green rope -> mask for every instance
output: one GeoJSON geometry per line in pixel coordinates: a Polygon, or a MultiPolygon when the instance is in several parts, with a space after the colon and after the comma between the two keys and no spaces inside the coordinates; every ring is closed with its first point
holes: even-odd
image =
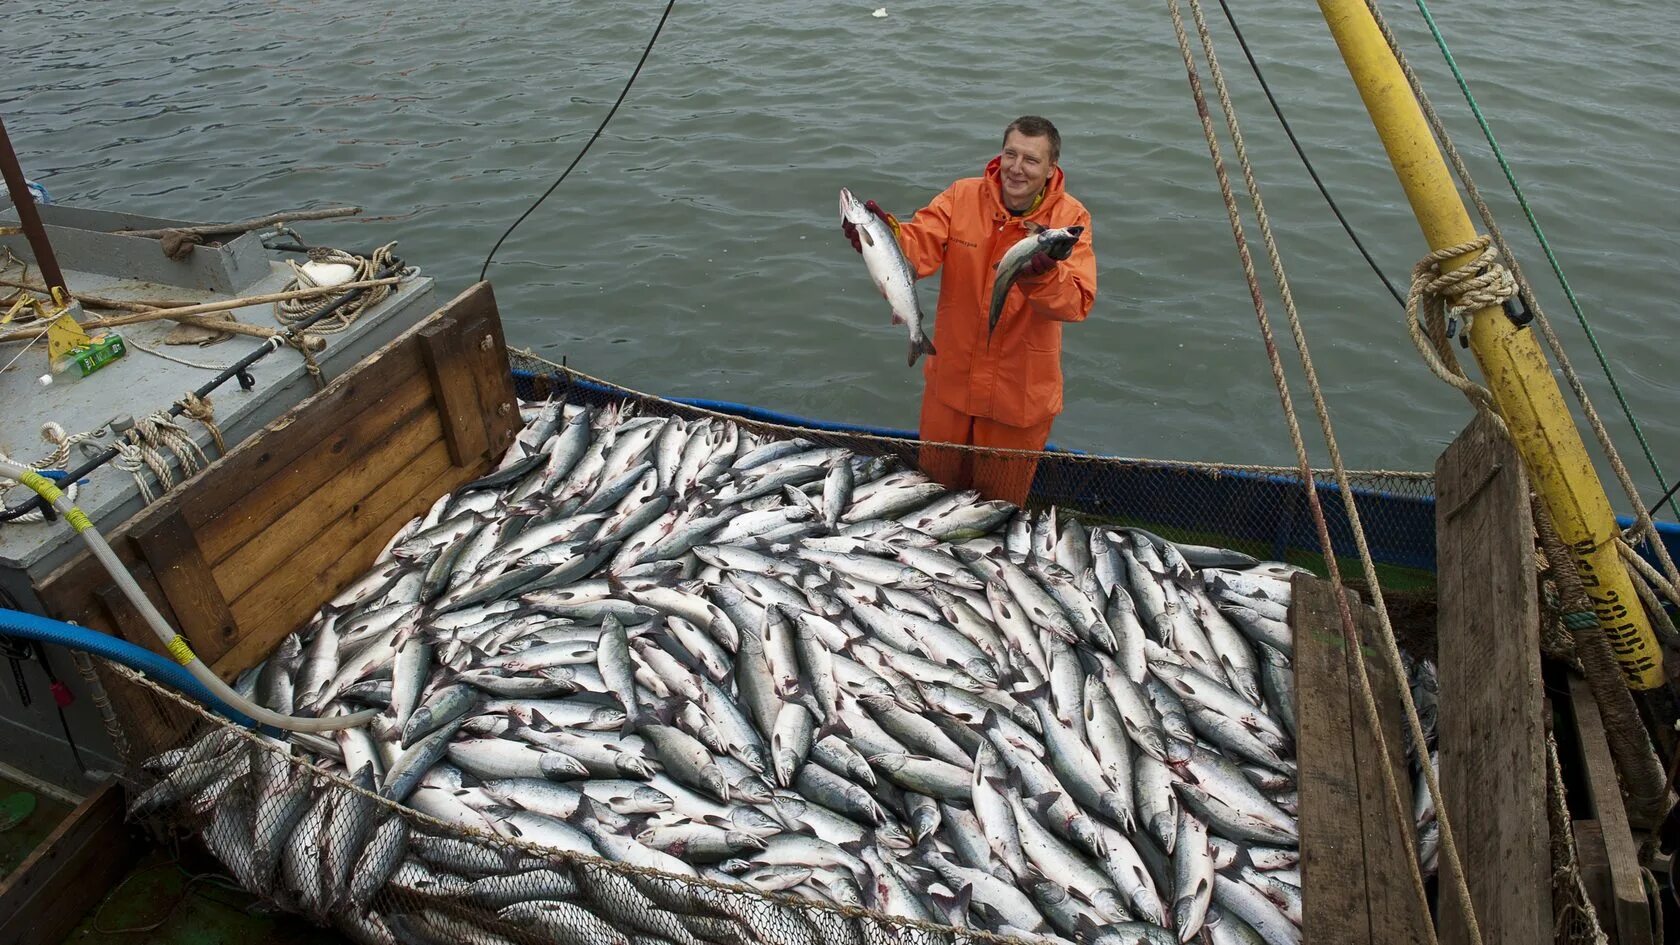
{"type": "MultiPolygon", "coordinates": [[[[1634,415],[1585,315],[1583,310],[1508,163],[1429,9],[1425,0],[1414,0],[1423,17],[1503,172],[1569,303],[1652,470],[1658,481],[1658,486],[1666,492],[1668,487],[1664,476],[1641,427],[1634,415]]],[[[1680,519],[1680,510],[1671,494],[1668,498],[1669,509],[1680,519]]]]}

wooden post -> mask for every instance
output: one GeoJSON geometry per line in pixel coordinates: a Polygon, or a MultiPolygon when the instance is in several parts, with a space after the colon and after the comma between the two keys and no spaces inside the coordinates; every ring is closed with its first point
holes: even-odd
{"type": "MultiPolygon", "coordinates": [[[[1583,758],[1581,768],[1590,806],[1596,818],[1588,831],[1597,842],[1595,850],[1605,883],[1599,890],[1607,890],[1608,903],[1594,897],[1594,905],[1600,909],[1599,922],[1617,945],[1652,945],[1654,938],[1651,917],[1640,867],[1638,849],[1630,827],[1614,762],[1610,753],[1597,703],[1585,678],[1571,675],[1569,693],[1583,758]]],[[[1589,862],[1586,856],[1578,852],[1584,875],[1589,862]]],[[[1582,822],[1577,821],[1577,834],[1583,833],[1582,822]]]]}
{"type": "Polygon", "coordinates": [[[1375,647],[1377,615],[1349,592],[1388,756],[1384,759],[1359,689],[1353,650],[1347,643],[1330,583],[1302,574],[1295,579],[1291,615],[1295,642],[1294,665],[1300,734],[1298,748],[1303,896],[1303,943],[1345,945],[1425,941],[1429,915],[1417,896],[1410,874],[1416,854],[1415,832],[1410,826],[1411,780],[1406,763],[1399,686],[1375,647]],[[1396,821],[1381,765],[1393,772],[1401,806],[1408,818],[1405,830],[1396,821]]]}
{"type": "MultiPolygon", "coordinates": [[[[1528,482],[1515,449],[1486,416],[1478,416],[1443,454],[1436,467],[1437,506],[1439,718],[1440,783],[1484,945],[1532,945],[1552,938],[1550,830],[1546,810],[1545,702],[1541,685],[1535,555],[1528,482]]],[[[1440,945],[1463,945],[1469,938],[1451,884],[1458,883],[1444,850],[1441,857],[1440,945]]]]}

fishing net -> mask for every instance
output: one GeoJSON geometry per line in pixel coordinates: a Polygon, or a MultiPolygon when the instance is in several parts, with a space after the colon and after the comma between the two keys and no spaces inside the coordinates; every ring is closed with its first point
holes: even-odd
{"type": "Polygon", "coordinates": [[[896,945],[955,945],[960,942],[1009,942],[1011,938],[685,876],[567,852],[443,820],[394,802],[296,754],[282,741],[238,727],[128,668],[99,660],[97,666],[108,687],[122,690],[125,704],[146,709],[124,725],[133,759],[122,779],[131,793],[131,816],[186,838],[196,838],[245,889],[359,942],[507,943],[601,945],[896,945]],[[331,877],[332,896],[300,896],[290,891],[303,870],[322,870],[331,877]]]}
{"type": "MultiPolygon", "coordinates": [[[[1321,549],[1298,468],[1290,467],[1140,459],[1067,451],[1035,452],[919,442],[909,433],[892,434],[852,425],[807,420],[740,405],[660,397],[620,386],[541,358],[526,350],[510,352],[518,394],[527,401],[556,397],[594,406],[626,401],[648,415],[684,417],[726,416],[749,429],[776,436],[796,436],[863,454],[889,456],[934,475],[955,472],[945,484],[954,488],[975,488],[999,498],[1027,497],[1027,507],[1054,506],[1094,522],[1141,526],[1173,540],[1229,547],[1266,559],[1302,564],[1323,574],[1321,549]]],[[[1372,557],[1382,568],[1386,591],[1391,577],[1398,588],[1430,583],[1435,564],[1434,476],[1427,472],[1372,470],[1348,472],[1372,557]]],[[[1314,469],[1313,476],[1337,556],[1357,557],[1352,530],[1331,469],[1314,469]]]]}
{"type": "MultiPolygon", "coordinates": [[[[986,931],[863,908],[861,897],[792,895],[786,889],[811,890],[812,873],[796,862],[751,869],[683,875],[646,865],[564,849],[566,838],[520,827],[519,810],[505,808],[506,817],[450,798],[481,789],[477,782],[425,783],[426,794],[390,800],[371,777],[345,774],[353,749],[342,740],[293,736],[286,740],[238,727],[126,668],[100,663],[99,676],[124,708],[125,774],[133,817],[198,840],[246,890],[360,943],[561,942],[594,945],[885,945],[1017,940],[1036,937],[989,918],[986,931]]],[[[1005,456],[1034,482],[1030,506],[1059,509],[1097,525],[1143,524],[1159,535],[1229,548],[1233,528],[1266,556],[1280,547],[1294,557],[1311,544],[1294,534],[1305,511],[1286,496],[1304,485],[1287,470],[1205,466],[1050,453],[1005,456]],[[1267,497],[1272,505],[1265,515],[1245,507],[1240,495],[1267,497]],[[1221,522],[1221,534],[1206,534],[1195,523],[1221,522]]],[[[543,363],[543,372],[516,371],[522,397],[607,410],[615,417],[713,418],[708,408],[637,394],[543,363]]],[[[907,439],[860,431],[800,428],[752,416],[729,419],[767,439],[796,439],[926,468],[929,448],[907,439]]],[[[1278,898],[1263,911],[1299,925],[1299,876],[1292,859],[1260,870],[1226,859],[1216,883],[1252,895],[1257,882],[1278,898]]],[[[1100,930],[1088,921],[1096,901],[1067,905],[1086,917],[1079,931],[1044,937],[1100,945],[1165,941],[1141,922],[1114,920],[1100,930]]],[[[588,802],[595,828],[628,826],[650,812],[632,795],[588,802]]],[[[1359,480],[1371,499],[1428,495],[1428,478],[1370,473],[1359,480]]],[[[1405,516],[1376,513],[1366,527],[1387,528],[1389,548],[1429,542],[1406,532],[1405,516]]],[[[958,924],[981,899],[965,886],[950,904],[930,896],[958,924]]],[[[1293,762],[1286,780],[1267,789],[1294,813],[1293,762]]],[[[1218,899],[1209,908],[1207,922],[1230,921],[1235,900],[1218,899]]],[[[254,667],[235,685],[249,695],[262,683],[254,667]]],[[[1157,860],[1149,866],[1165,896],[1172,887],[1157,860]]],[[[936,879],[920,865],[907,874],[911,886],[936,879]]],[[[1267,703],[1293,686],[1267,680],[1267,703]]],[[[960,447],[930,447],[968,458],[983,452],[960,447]]],[[[388,667],[361,677],[375,684],[388,667]]],[[[717,864],[710,851],[692,863],[717,864]]],[[[672,854],[685,865],[691,860],[680,847],[672,854]]]]}

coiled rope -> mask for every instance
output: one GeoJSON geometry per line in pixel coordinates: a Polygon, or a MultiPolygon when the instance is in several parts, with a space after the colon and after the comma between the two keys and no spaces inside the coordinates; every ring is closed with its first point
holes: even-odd
{"type": "Polygon", "coordinates": [[[1406,305],[1407,328],[1413,344],[1432,373],[1467,397],[1477,410],[1491,417],[1502,433],[1508,432],[1494,405],[1492,393],[1466,376],[1451,349],[1449,338],[1455,334],[1454,321],[1462,321],[1456,330],[1468,334],[1474,312],[1484,308],[1502,306],[1517,290],[1509,271],[1500,263],[1487,235],[1480,235],[1473,240],[1431,252],[1414,267],[1406,305]],[[1473,253],[1473,261],[1442,273],[1441,266],[1450,260],[1473,253]]]}
{"type": "MultiPolygon", "coordinates": [[[[309,262],[349,265],[354,271],[344,282],[371,281],[381,270],[397,261],[393,253],[396,242],[390,242],[376,249],[370,257],[363,257],[343,250],[326,247],[315,247],[308,254],[309,262]]],[[[369,288],[353,301],[340,307],[333,315],[314,324],[309,330],[318,334],[335,334],[349,329],[365,310],[379,303],[391,294],[393,285],[382,285],[369,288]]],[[[333,304],[331,296],[286,300],[275,302],[275,320],[286,328],[292,328],[333,304]]],[[[282,291],[319,288],[324,284],[318,282],[298,263],[288,260],[294,275],[282,291]]],[[[308,349],[298,346],[304,353],[308,361],[308,349]]]]}
{"type": "MultiPolygon", "coordinates": [[[[1668,489],[1663,472],[1655,457],[1642,428],[1627,401],[1609,361],[1603,351],[1589,321],[1552,248],[1466,80],[1433,17],[1425,0],[1415,0],[1415,4],[1423,17],[1504,175],[1588,342],[1624,415],[1628,422],[1661,489],[1668,489]]],[[[1670,511],[1680,519],[1680,508],[1670,494],[1668,501],[1670,511]]]]}
{"type": "MultiPolygon", "coordinates": [[[[1409,87],[1454,173],[1462,183],[1496,248],[1507,262],[1522,299],[1533,316],[1533,321],[1562,372],[1613,472],[1632,506],[1637,521],[1625,534],[1630,539],[1644,539],[1671,585],[1680,586],[1680,571],[1655,529],[1650,514],[1580,377],[1523,273],[1491,211],[1472,178],[1466,165],[1375,0],[1365,0],[1365,4],[1407,81],[1409,87]]],[[[1679,606],[1680,599],[1670,599],[1679,606]]]]}
{"type": "MultiPolygon", "coordinates": [[[[1381,652],[1396,680],[1407,679],[1358,510],[1284,268],[1199,0],[1188,1],[1269,259],[1336,478],[1378,622],[1381,652]]],[[[1310,463],[1253,261],[1248,249],[1243,220],[1236,203],[1177,0],[1167,0],[1177,39],[1253,305],[1303,479],[1310,463]]],[[[1483,939],[1445,805],[1437,803],[1440,848],[1445,857],[1447,882],[1462,914],[1468,942],[1479,945],[1483,939]]],[[[1307,489],[1307,503],[1318,535],[1346,640],[1361,639],[1348,602],[1324,512],[1315,488],[1307,489]]],[[[1389,755],[1362,646],[1349,644],[1365,714],[1382,758],[1389,755]]],[[[1398,685],[1403,714],[1416,757],[1427,757],[1427,740],[1409,686],[1398,685]]],[[[1403,808],[1392,766],[1380,764],[1391,813],[1402,837],[1412,829],[1410,813],[1403,808]]],[[[1421,915],[1431,914],[1417,859],[1408,858],[1412,889],[1421,915]]],[[[1443,798],[1437,777],[1429,764],[1420,767],[1432,797],[1443,798]]],[[[1433,924],[1425,922],[1429,943],[1437,941],[1433,924]]]]}

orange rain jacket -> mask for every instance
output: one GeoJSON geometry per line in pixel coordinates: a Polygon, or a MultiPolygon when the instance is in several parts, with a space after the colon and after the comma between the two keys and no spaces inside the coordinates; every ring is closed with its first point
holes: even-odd
{"type": "Polygon", "coordinates": [[[898,240],[919,280],[944,268],[935,317],[934,345],[938,353],[924,362],[925,397],[935,397],[953,410],[1020,428],[1042,423],[1062,412],[1063,388],[1060,359],[1062,323],[1083,321],[1089,314],[1097,290],[1090,215],[1083,204],[1063,189],[1064,175],[1059,166],[1053,170],[1043,201],[1031,213],[1015,218],[1002,204],[999,176],[1000,158],[993,158],[981,177],[958,180],[899,228],[898,240]],[[987,324],[995,267],[1009,248],[1028,234],[1027,221],[1051,228],[1079,225],[1086,227],[1069,258],[1041,277],[1021,277],[1011,289],[996,329],[988,336],[987,324]]]}

